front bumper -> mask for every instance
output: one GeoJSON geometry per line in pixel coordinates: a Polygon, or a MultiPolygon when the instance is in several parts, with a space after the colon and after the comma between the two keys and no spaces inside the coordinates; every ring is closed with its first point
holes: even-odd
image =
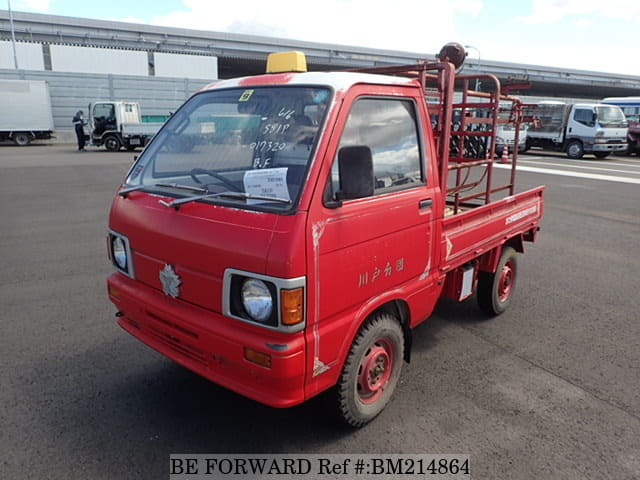
{"type": "Polygon", "coordinates": [[[120,312],[119,325],[129,333],[157,351],[206,378],[245,396],[273,407],[288,407],[304,402],[305,356],[304,332],[289,334],[274,332],[238,321],[167,296],[160,292],[115,272],[108,280],[109,296],[120,312]],[[260,366],[245,359],[245,347],[271,355],[271,368],[260,366]]]}
{"type": "Polygon", "coordinates": [[[627,143],[594,143],[592,146],[592,151],[597,152],[623,152],[627,150],[627,143]]]}
{"type": "MultiPolygon", "coordinates": [[[[495,154],[496,156],[500,156],[504,150],[505,144],[501,143],[496,143],[495,150],[495,154]]],[[[526,145],[527,144],[523,143],[518,145],[518,152],[523,152],[525,149],[526,145]]],[[[506,145],[510,153],[514,151],[514,144],[512,143],[507,143],[506,145]]]]}

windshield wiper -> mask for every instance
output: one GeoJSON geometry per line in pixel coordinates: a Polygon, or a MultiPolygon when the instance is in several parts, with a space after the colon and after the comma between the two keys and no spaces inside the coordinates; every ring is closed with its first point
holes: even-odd
{"type": "Polygon", "coordinates": [[[291,200],[285,199],[279,197],[275,197],[258,195],[251,194],[243,192],[223,192],[219,194],[221,196],[234,198],[247,199],[258,200],[271,201],[290,204],[292,203],[291,200]]]}
{"type": "Polygon", "coordinates": [[[204,193],[208,193],[208,189],[202,187],[198,187],[178,184],[176,183],[158,183],[152,186],[167,187],[191,191],[196,192],[204,193]]]}
{"type": "MultiPolygon", "coordinates": [[[[149,187],[146,185],[136,185],[138,186],[133,186],[125,188],[120,189],[117,194],[123,197],[126,198],[129,193],[143,189],[149,187]]],[[[127,184],[124,184],[120,186],[123,187],[127,184]]]]}
{"type": "Polygon", "coordinates": [[[166,187],[184,190],[201,193],[208,193],[208,190],[206,188],[184,185],[179,184],[175,183],[156,183],[158,184],[146,185],[141,185],[133,186],[121,189],[117,194],[126,198],[129,193],[147,188],[162,187],[166,187]]]}
{"type": "Polygon", "coordinates": [[[275,197],[255,195],[242,192],[219,192],[221,193],[216,193],[201,195],[174,200],[170,202],[166,202],[163,200],[159,200],[159,203],[167,207],[178,209],[181,205],[195,201],[211,198],[217,198],[224,197],[244,199],[259,200],[270,201],[291,204],[291,200],[275,197]]]}

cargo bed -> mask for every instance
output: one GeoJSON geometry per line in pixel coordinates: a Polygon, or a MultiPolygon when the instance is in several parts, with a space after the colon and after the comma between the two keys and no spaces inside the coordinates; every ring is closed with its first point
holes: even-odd
{"type": "Polygon", "coordinates": [[[446,256],[441,268],[441,272],[447,272],[462,265],[499,246],[515,236],[523,234],[527,236],[534,236],[538,230],[543,213],[543,194],[545,187],[541,186],[524,192],[449,216],[444,218],[442,224],[442,240],[446,246],[446,256]]]}

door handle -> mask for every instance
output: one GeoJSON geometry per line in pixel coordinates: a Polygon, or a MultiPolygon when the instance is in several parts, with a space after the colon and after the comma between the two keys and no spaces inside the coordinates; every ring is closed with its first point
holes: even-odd
{"type": "Polygon", "coordinates": [[[433,200],[431,199],[424,199],[426,200],[421,200],[419,203],[419,207],[421,210],[424,209],[432,207],[433,203],[433,200]]]}

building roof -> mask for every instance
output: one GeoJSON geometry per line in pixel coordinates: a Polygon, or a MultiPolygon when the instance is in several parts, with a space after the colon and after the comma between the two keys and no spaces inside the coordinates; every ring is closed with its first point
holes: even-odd
{"type": "MultiPolygon", "coordinates": [[[[311,70],[328,70],[416,63],[425,59],[434,60],[435,54],[374,49],[260,36],[156,26],[70,17],[13,12],[16,41],[85,46],[212,56],[218,57],[220,78],[226,78],[263,73],[267,54],[275,51],[300,50],[305,53],[311,70]]],[[[498,76],[503,84],[512,84],[518,94],[548,97],[597,98],[640,95],[640,76],[625,75],[515,63],[481,60],[468,62],[463,68],[466,74],[488,73],[498,76]]],[[[0,40],[11,40],[8,11],[0,10],[0,40]]]]}

